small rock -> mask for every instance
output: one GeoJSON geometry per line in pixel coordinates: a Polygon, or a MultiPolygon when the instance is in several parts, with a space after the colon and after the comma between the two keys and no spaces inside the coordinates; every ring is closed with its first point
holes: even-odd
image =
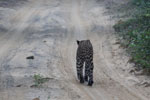
{"type": "Polygon", "coordinates": [[[79,95],[77,95],[77,98],[81,98],[81,96],[79,95]]]}
{"type": "Polygon", "coordinates": [[[36,85],[32,85],[29,87],[33,88],[38,87],[36,85]]]}
{"type": "Polygon", "coordinates": [[[131,73],[135,73],[135,71],[136,70],[132,69],[128,72],[131,73]]]}
{"type": "Polygon", "coordinates": [[[125,72],[127,70],[123,69],[121,70],[125,72]]]}
{"type": "Polygon", "coordinates": [[[150,83],[148,82],[143,82],[140,84],[145,86],[143,87],[150,87],[150,83]]]}
{"type": "Polygon", "coordinates": [[[15,87],[21,87],[23,85],[20,84],[15,87]]]}
{"type": "Polygon", "coordinates": [[[133,63],[134,61],[134,59],[132,58],[130,58],[127,63],[133,63]]]}
{"type": "Polygon", "coordinates": [[[113,44],[115,45],[116,44],[121,44],[119,43],[121,42],[117,41],[113,44]]]}
{"type": "Polygon", "coordinates": [[[150,87],[150,83],[148,84],[146,84],[145,87],[150,87]]]}
{"type": "Polygon", "coordinates": [[[39,98],[35,98],[32,100],[41,100],[39,98]]]}
{"type": "Polygon", "coordinates": [[[26,59],[34,59],[34,56],[28,56],[30,57],[26,57],[26,59]]]}

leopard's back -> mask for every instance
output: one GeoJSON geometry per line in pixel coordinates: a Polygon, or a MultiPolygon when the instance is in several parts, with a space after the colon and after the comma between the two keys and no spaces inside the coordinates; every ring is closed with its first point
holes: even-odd
{"type": "Polygon", "coordinates": [[[82,42],[81,40],[78,46],[77,53],[77,58],[80,57],[78,58],[82,58],[82,60],[84,60],[92,58],[93,60],[93,47],[90,41],[91,40],[83,40],[82,42]]]}

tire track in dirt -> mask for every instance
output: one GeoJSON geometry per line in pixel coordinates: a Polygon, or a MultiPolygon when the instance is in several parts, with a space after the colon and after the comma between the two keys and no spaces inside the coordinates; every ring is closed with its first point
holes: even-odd
{"type": "MultiPolygon", "coordinates": [[[[82,22],[80,17],[79,10],[80,6],[79,5],[81,1],[72,1],[71,4],[72,2],[71,18],[72,22],[71,22],[72,24],[70,26],[69,32],[74,32],[72,33],[67,38],[67,39],[66,43],[68,43],[63,46],[64,47],[68,46],[67,47],[65,50],[63,50],[62,54],[66,54],[63,56],[65,59],[64,63],[65,62],[67,61],[66,65],[64,66],[69,66],[66,68],[65,68],[67,72],[69,72],[70,74],[67,76],[71,76],[70,78],[70,80],[72,76],[72,78],[76,79],[76,74],[75,59],[75,55],[76,49],[74,48],[77,48],[76,43],[76,39],[82,40],[83,39],[87,39],[87,35],[89,35],[85,33],[87,33],[83,26],[85,24],[80,25],[82,22]],[[72,70],[73,68],[74,70],[74,71],[72,70]],[[63,52],[65,51],[66,53],[63,52]],[[72,58],[69,57],[74,57],[72,58]],[[73,74],[75,75],[70,75],[73,74]],[[73,52],[70,52],[71,51],[73,52]],[[70,69],[69,67],[70,66],[70,69]],[[71,73],[70,72],[71,70],[71,73]]],[[[90,88],[92,87],[82,86],[82,85],[77,83],[78,81],[75,81],[76,83],[74,83],[80,90],[80,91],[86,95],[86,99],[95,100],[100,99],[100,98],[104,100],[107,97],[103,97],[104,94],[101,94],[104,92],[99,93],[100,91],[99,89],[99,92],[96,88],[94,89],[90,88]]]]}
{"type": "MultiPolygon", "coordinates": [[[[83,1],[78,0],[76,1],[72,1],[71,19],[71,23],[69,31],[71,35],[68,35],[67,39],[64,43],[66,44],[62,47],[67,47],[62,51],[63,57],[64,59],[65,57],[64,63],[65,61],[64,65],[67,67],[65,69],[68,75],[70,81],[73,80],[72,78],[76,79],[75,54],[77,46],[76,43],[76,39],[82,40],[83,39],[89,39],[92,41],[94,48],[95,52],[94,57],[95,62],[94,77],[95,83],[93,87],[92,88],[87,86],[82,85],[76,82],[78,82],[79,81],[74,81],[73,83],[76,87],[80,89],[80,91],[88,98],[83,98],[86,100],[86,99],[95,100],[128,100],[147,100],[146,98],[142,96],[138,93],[136,91],[132,91],[129,87],[125,86],[125,84],[120,83],[117,79],[122,78],[114,71],[115,70],[109,67],[111,67],[105,56],[104,52],[103,47],[105,40],[107,37],[107,33],[109,32],[113,32],[113,30],[109,29],[110,27],[105,29],[105,30],[100,33],[91,33],[90,29],[89,29],[92,24],[93,23],[88,22],[88,20],[82,18],[82,16],[80,10],[82,5],[80,4],[85,4],[82,2],[88,2],[87,0],[83,0],[83,1]]],[[[106,26],[108,26],[104,24],[112,24],[113,23],[109,22],[104,18],[105,16],[102,14],[101,19],[102,23],[101,25],[105,27],[106,26]]],[[[99,13],[104,13],[104,12],[103,8],[99,13]]],[[[96,22],[95,19],[91,19],[91,20],[96,22]]]]}
{"type": "Polygon", "coordinates": [[[14,16],[10,18],[10,22],[11,21],[13,27],[6,33],[5,34],[4,36],[0,37],[0,39],[2,42],[0,44],[1,48],[4,48],[0,50],[0,53],[1,57],[0,58],[2,62],[3,60],[3,58],[7,57],[8,53],[11,50],[18,47],[21,43],[23,43],[25,36],[29,35],[23,32],[25,31],[25,30],[31,23],[30,24],[28,23],[27,22],[31,16],[35,14],[36,12],[36,10],[34,9],[31,10],[31,5],[35,3],[36,4],[35,2],[32,3],[30,3],[32,4],[24,7],[23,7],[18,11],[14,14],[14,16]],[[30,9],[30,13],[29,11],[30,9]]]}

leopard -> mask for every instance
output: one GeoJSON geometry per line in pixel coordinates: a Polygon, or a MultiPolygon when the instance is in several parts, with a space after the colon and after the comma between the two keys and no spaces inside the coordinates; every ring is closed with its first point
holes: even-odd
{"type": "Polygon", "coordinates": [[[93,48],[92,44],[90,40],[77,40],[77,45],[78,45],[77,49],[76,58],[76,65],[77,73],[77,77],[80,82],[80,83],[84,83],[87,82],[88,84],[88,86],[92,86],[94,82],[93,79],[93,71],[94,67],[93,60],[93,48]]]}

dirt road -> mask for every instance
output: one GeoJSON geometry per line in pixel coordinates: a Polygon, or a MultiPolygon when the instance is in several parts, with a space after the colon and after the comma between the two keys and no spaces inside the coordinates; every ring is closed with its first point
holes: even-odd
{"type": "MultiPolygon", "coordinates": [[[[112,27],[115,22],[110,14],[106,14],[107,10],[105,7],[103,0],[35,0],[30,0],[24,4],[19,8],[14,9],[7,17],[3,19],[3,23],[6,24],[8,18],[8,22],[5,28],[8,31],[2,31],[0,35],[0,95],[0,100],[33,100],[34,98],[38,98],[41,100],[149,100],[150,94],[149,87],[146,88],[137,84],[142,83],[135,75],[129,74],[129,70],[133,65],[128,63],[128,58],[125,54],[124,50],[120,49],[118,44],[116,44],[117,40],[112,27]],[[77,47],[76,40],[81,40],[83,39],[90,39],[93,45],[94,49],[94,63],[95,67],[94,72],[94,83],[93,87],[86,86],[86,84],[80,84],[76,78],[76,59],[75,61],[77,47]],[[44,77],[48,77],[51,79],[45,83],[39,88],[30,88],[34,83],[33,75],[39,74],[44,77]],[[29,56],[34,56],[35,59],[31,60],[25,58],[29,56]]],[[[11,9],[7,9],[3,11],[7,13],[6,11],[11,9]]],[[[113,0],[118,3],[119,0],[113,0]]]]}

